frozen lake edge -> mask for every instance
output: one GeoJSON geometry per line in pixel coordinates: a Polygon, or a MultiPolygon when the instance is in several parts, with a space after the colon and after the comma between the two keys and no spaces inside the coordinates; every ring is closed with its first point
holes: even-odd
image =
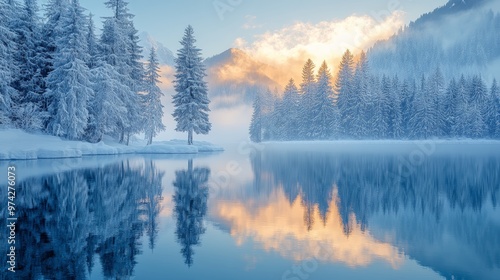
{"type": "Polygon", "coordinates": [[[207,142],[194,141],[194,145],[187,145],[185,141],[175,140],[159,142],[155,142],[151,145],[147,146],[142,143],[132,143],[129,147],[107,139],[98,143],[90,143],[78,141],[71,141],[48,135],[40,134],[32,134],[16,129],[2,129],[0,132],[0,160],[25,160],[48,159],[78,158],[86,156],[109,155],[138,154],[146,155],[155,154],[193,154],[217,152],[225,151],[222,147],[217,146],[207,142]]]}

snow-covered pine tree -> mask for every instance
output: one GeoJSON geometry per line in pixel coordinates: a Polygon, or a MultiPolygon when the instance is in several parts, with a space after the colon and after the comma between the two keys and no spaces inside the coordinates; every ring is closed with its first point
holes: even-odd
{"type": "Polygon", "coordinates": [[[104,60],[101,56],[98,43],[95,34],[95,29],[91,14],[90,13],[87,29],[87,46],[89,54],[89,58],[87,65],[91,71],[91,80],[94,93],[89,103],[89,121],[85,135],[86,140],[93,143],[100,142],[105,134],[110,135],[119,131],[118,124],[124,123],[123,116],[127,115],[127,109],[120,97],[123,93],[129,91],[128,87],[121,82],[125,79],[117,72],[118,71],[104,60]]]}
{"type": "MultiPolygon", "coordinates": [[[[41,76],[45,79],[53,69],[53,64],[57,47],[56,40],[62,36],[60,28],[63,13],[68,9],[69,4],[69,0],[49,0],[45,7],[44,5],[46,21],[41,27],[41,35],[38,55],[38,59],[40,67],[41,76]]],[[[45,100],[42,107],[46,107],[51,100],[45,100]]]]}
{"type": "Polygon", "coordinates": [[[85,130],[88,124],[88,103],[94,93],[91,86],[91,75],[86,63],[89,57],[86,39],[86,26],[87,20],[83,13],[83,9],[80,5],[78,0],[72,0],[67,10],[62,14],[59,28],[61,36],[56,41],[56,50],[54,62],[54,69],[47,78],[47,94],[52,98],[52,102],[49,106],[50,114],[50,118],[48,130],[54,135],[74,140],[83,138],[85,130]]]}
{"type": "Polygon", "coordinates": [[[397,139],[402,139],[404,132],[403,126],[402,99],[401,92],[401,88],[398,76],[395,76],[392,81],[391,88],[391,96],[389,100],[390,104],[390,108],[392,117],[391,126],[392,124],[390,138],[397,139]]]}
{"type": "Polygon", "coordinates": [[[335,91],[337,95],[337,105],[339,109],[340,114],[341,126],[341,135],[348,138],[352,137],[352,126],[353,118],[358,117],[358,116],[355,112],[355,107],[353,95],[353,88],[354,66],[354,57],[348,49],[344,54],[340,63],[336,82],[335,83],[335,91]]]}
{"type": "MultiPolygon", "coordinates": [[[[365,113],[366,127],[365,126],[366,132],[362,134],[364,134],[365,138],[372,139],[378,138],[381,133],[379,127],[382,121],[383,121],[378,100],[380,93],[380,80],[375,75],[369,77],[369,90],[366,95],[366,109],[365,113]]],[[[340,118],[342,118],[341,114],[339,109],[340,118]]]]}
{"type": "Polygon", "coordinates": [[[376,101],[378,109],[375,111],[379,114],[377,124],[378,129],[377,138],[380,139],[386,139],[391,138],[393,131],[393,122],[394,118],[392,108],[392,100],[391,102],[392,94],[392,88],[391,79],[384,75],[381,80],[380,90],[378,92],[378,97],[376,101]]]}
{"type": "Polygon", "coordinates": [[[299,116],[299,106],[300,98],[299,91],[293,79],[290,79],[289,82],[285,88],[282,104],[283,112],[281,113],[286,113],[285,117],[283,121],[283,138],[288,141],[294,140],[298,140],[299,126],[300,121],[299,116]]]}
{"type": "Polygon", "coordinates": [[[262,136],[262,140],[267,141],[272,140],[274,135],[273,118],[273,113],[278,100],[279,99],[277,89],[275,89],[274,94],[268,87],[261,96],[262,112],[262,129],[263,127],[262,136]]]}
{"type": "Polygon", "coordinates": [[[469,132],[469,137],[478,138],[485,138],[487,135],[487,120],[491,112],[488,107],[489,97],[488,99],[489,94],[486,86],[484,82],[480,76],[473,76],[470,83],[469,88],[469,114],[468,118],[469,129],[466,130],[469,132]],[[474,114],[480,114],[477,116],[474,114]]]}
{"type": "Polygon", "coordinates": [[[409,138],[410,133],[409,128],[409,121],[413,113],[413,109],[412,105],[414,96],[414,90],[411,89],[414,88],[410,85],[416,85],[414,79],[410,84],[410,80],[404,80],[401,86],[401,99],[402,121],[402,129],[404,138],[410,139],[409,138]]]}
{"type": "Polygon", "coordinates": [[[300,106],[300,124],[299,128],[300,128],[299,134],[301,139],[313,139],[313,135],[317,127],[313,120],[314,116],[312,112],[314,97],[315,99],[316,87],[316,81],[314,71],[315,65],[311,59],[308,59],[302,70],[302,82],[300,85],[300,94],[301,99],[300,106]]]}
{"type": "Polygon", "coordinates": [[[435,104],[434,99],[429,93],[427,80],[426,80],[425,76],[422,76],[421,83],[414,100],[415,113],[410,121],[412,134],[412,138],[419,139],[428,139],[435,136],[436,119],[435,104]]]}
{"type": "Polygon", "coordinates": [[[458,84],[456,80],[452,79],[449,84],[445,94],[446,98],[444,111],[445,109],[444,115],[446,116],[445,123],[445,136],[452,138],[459,136],[454,134],[457,133],[453,129],[456,125],[456,114],[458,103],[458,84]]]}
{"type": "Polygon", "coordinates": [[[368,60],[365,52],[362,52],[356,65],[355,72],[353,80],[353,92],[355,92],[359,104],[357,104],[357,109],[359,113],[358,117],[353,118],[353,125],[352,129],[353,137],[357,139],[370,137],[366,128],[369,122],[370,114],[368,107],[368,102],[371,98],[369,90],[369,84],[370,74],[368,60]]]}
{"type": "Polygon", "coordinates": [[[129,91],[129,88],[121,83],[123,79],[116,69],[104,61],[98,61],[96,67],[91,70],[91,78],[94,94],[90,102],[89,111],[89,122],[85,137],[87,141],[96,143],[101,141],[105,134],[111,135],[120,129],[117,126],[125,121],[121,118],[127,114],[127,109],[121,98],[123,92],[129,91]]]}
{"type": "Polygon", "coordinates": [[[115,68],[121,78],[121,83],[128,88],[120,93],[120,98],[127,109],[124,115],[120,116],[120,122],[118,125],[118,129],[114,134],[118,137],[120,142],[128,144],[131,135],[141,130],[140,125],[140,113],[139,90],[141,90],[142,76],[138,74],[140,71],[140,48],[137,44],[136,32],[132,21],[133,15],[128,12],[128,2],[121,0],[110,0],[105,2],[106,6],[113,11],[113,16],[106,18],[103,25],[103,29],[100,42],[102,59],[115,68]]]}
{"type": "Polygon", "coordinates": [[[461,138],[466,136],[466,130],[468,119],[467,120],[468,115],[469,105],[470,104],[469,100],[468,91],[467,93],[468,84],[466,78],[462,75],[457,85],[457,96],[454,115],[454,125],[452,128],[452,134],[454,137],[461,138]]]}
{"type": "Polygon", "coordinates": [[[286,132],[285,121],[288,117],[287,112],[288,112],[282,98],[276,97],[274,101],[274,105],[270,117],[270,122],[269,124],[272,136],[270,135],[273,140],[284,141],[286,132]]]}
{"type": "MultiPolygon", "coordinates": [[[[131,87],[136,96],[141,92],[144,91],[144,78],[145,72],[144,65],[142,62],[142,48],[139,44],[140,40],[138,35],[138,31],[135,27],[133,21],[130,21],[128,32],[129,42],[129,51],[130,55],[129,64],[131,71],[130,76],[132,83],[131,87]]],[[[131,120],[131,125],[127,132],[127,141],[126,139],[127,146],[129,141],[132,134],[140,132],[144,130],[144,127],[142,121],[140,107],[135,104],[129,106],[130,115],[134,117],[131,120]]]]}
{"type": "Polygon", "coordinates": [[[496,125],[494,137],[496,139],[500,139],[500,90],[498,86],[497,81],[495,78],[494,80],[491,87],[490,93],[494,100],[495,109],[494,110],[495,114],[495,119],[496,125]]]}
{"type": "Polygon", "coordinates": [[[260,91],[258,91],[255,96],[253,104],[253,112],[249,130],[250,138],[252,142],[258,143],[262,142],[263,138],[263,112],[262,95],[260,91]]]}
{"type": "Polygon", "coordinates": [[[334,94],[332,84],[332,79],[330,71],[325,60],[318,71],[316,91],[314,95],[311,111],[313,118],[314,130],[312,133],[312,138],[316,140],[326,140],[332,138],[334,123],[334,94]]]}
{"type": "Polygon", "coordinates": [[[2,77],[0,80],[0,127],[11,126],[11,114],[13,105],[12,100],[15,99],[16,91],[12,86],[15,72],[18,69],[15,67],[13,55],[16,48],[15,39],[15,35],[10,28],[10,23],[12,22],[14,14],[11,6],[4,0],[0,0],[0,77],[2,77]]]}
{"type": "Polygon", "coordinates": [[[91,12],[89,15],[87,29],[88,27],[87,34],[87,47],[89,55],[89,60],[87,64],[87,65],[91,70],[97,67],[98,62],[99,58],[99,46],[96,35],[95,34],[95,25],[93,19],[93,15],[91,12]]]}
{"type": "MultiPolygon", "coordinates": [[[[38,50],[40,43],[40,20],[38,14],[38,6],[36,0],[25,0],[23,5],[15,13],[18,17],[11,22],[11,28],[16,37],[16,46],[13,65],[18,66],[12,85],[18,93],[14,101],[13,120],[17,127],[29,130],[37,130],[42,129],[46,118],[45,108],[43,108],[43,100],[42,95],[44,87],[44,81],[41,72],[38,50]]],[[[15,2],[11,2],[11,6],[15,7],[15,2]]]]}
{"type": "Polygon", "coordinates": [[[201,56],[201,50],[196,47],[193,28],[189,25],[185,30],[184,36],[181,42],[182,47],[177,51],[175,80],[174,82],[176,93],[173,98],[175,108],[173,116],[177,123],[176,131],[183,132],[188,132],[188,144],[193,145],[193,133],[200,134],[208,134],[211,129],[208,112],[210,111],[207,85],[204,79],[206,75],[206,71],[201,56]]]}
{"type": "Polygon", "coordinates": [[[494,80],[491,89],[486,93],[485,100],[483,106],[484,106],[483,111],[483,116],[486,126],[486,137],[491,139],[495,138],[497,127],[497,114],[498,110],[496,96],[495,91],[499,90],[495,88],[496,79],[494,80]]]}
{"type": "Polygon", "coordinates": [[[439,137],[443,138],[446,134],[446,120],[447,116],[445,115],[446,111],[447,103],[449,102],[446,95],[445,87],[445,83],[443,75],[439,67],[435,69],[435,70],[429,78],[427,88],[428,92],[428,96],[433,104],[434,108],[435,116],[435,125],[433,133],[433,136],[439,137]]]}
{"type": "Polygon", "coordinates": [[[164,131],[165,127],[162,121],[163,113],[163,106],[161,103],[161,97],[164,95],[158,85],[160,76],[159,74],[159,64],[154,46],[151,50],[148,62],[146,66],[145,81],[145,91],[146,95],[144,97],[144,130],[146,139],[148,145],[152,144],[153,137],[157,136],[159,132],[164,131]]]}

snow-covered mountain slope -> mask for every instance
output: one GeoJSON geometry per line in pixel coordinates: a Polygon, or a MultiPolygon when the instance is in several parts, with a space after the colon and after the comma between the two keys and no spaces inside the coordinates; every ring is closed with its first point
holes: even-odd
{"type": "Polygon", "coordinates": [[[174,66],[175,62],[175,57],[172,51],[164,46],[164,45],[151,36],[146,32],[141,32],[139,35],[140,41],[140,45],[143,49],[143,55],[146,60],[148,56],[152,47],[154,47],[157,53],[158,58],[161,65],[174,66]]]}
{"type": "Polygon", "coordinates": [[[443,6],[437,8],[433,11],[425,14],[411,24],[414,25],[418,25],[426,23],[433,21],[438,21],[444,17],[451,15],[456,15],[461,13],[467,11],[474,9],[479,8],[485,5],[487,3],[495,0],[451,0],[443,6]]]}
{"type": "Polygon", "coordinates": [[[487,79],[498,78],[498,71],[494,70],[500,61],[500,15],[497,10],[493,10],[495,0],[450,0],[446,5],[436,9],[432,12],[424,15],[394,36],[388,40],[376,43],[369,53],[369,58],[373,70],[378,73],[392,75],[397,74],[406,78],[418,78],[423,75],[427,75],[439,67],[449,79],[464,74],[480,74],[487,79]]]}

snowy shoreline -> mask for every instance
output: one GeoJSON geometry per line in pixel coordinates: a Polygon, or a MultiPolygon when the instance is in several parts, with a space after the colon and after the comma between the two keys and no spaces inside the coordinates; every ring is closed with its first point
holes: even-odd
{"type": "Polygon", "coordinates": [[[217,146],[207,142],[201,142],[195,141],[193,145],[187,145],[185,141],[177,140],[159,142],[155,142],[151,145],[147,146],[141,143],[132,143],[129,147],[109,140],[105,140],[98,143],[90,143],[78,141],[71,141],[60,139],[62,138],[41,134],[31,134],[18,129],[2,129],[0,132],[0,160],[24,160],[47,159],[76,158],[87,156],[135,154],[149,155],[147,154],[193,154],[217,152],[225,151],[222,147],[217,146]]]}

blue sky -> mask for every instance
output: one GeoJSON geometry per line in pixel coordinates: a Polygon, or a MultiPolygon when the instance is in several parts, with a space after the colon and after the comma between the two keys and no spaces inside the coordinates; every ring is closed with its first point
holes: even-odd
{"type": "MultiPolygon", "coordinates": [[[[189,24],[193,25],[198,41],[198,46],[203,49],[204,56],[211,56],[219,53],[233,46],[236,39],[240,38],[251,43],[257,35],[287,27],[298,22],[304,22],[314,24],[323,21],[341,20],[352,15],[368,15],[374,17],[378,20],[382,20],[393,11],[398,10],[406,12],[404,18],[405,22],[416,19],[420,15],[446,3],[446,0],[362,0],[350,1],[328,0],[312,0],[308,1],[294,0],[162,0],[154,0],[140,1],[130,1],[129,6],[131,13],[135,15],[135,23],[137,28],[142,31],[146,31],[167,47],[174,51],[179,47],[179,41],[182,36],[184,28],[189,24]]],[[[81,0],[81,5],[96,15],[96,25],[100,26],[101,17],[111,14],[104,4],[104,0],[81,0]]]]}

